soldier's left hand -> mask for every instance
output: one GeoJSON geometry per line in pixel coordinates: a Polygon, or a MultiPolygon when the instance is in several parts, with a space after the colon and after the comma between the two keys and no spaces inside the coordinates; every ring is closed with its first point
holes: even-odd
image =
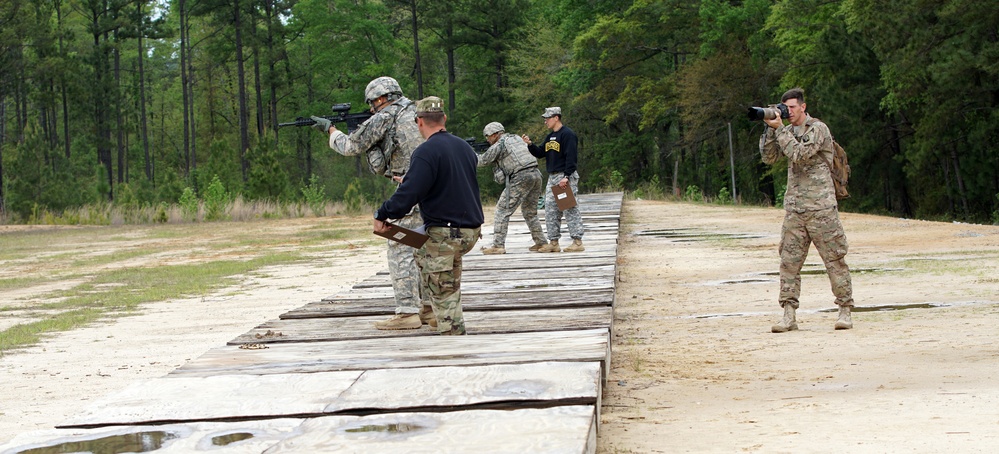
{"type": "Polygon", "coordinates": [[[385,222],[374,218],[373,223],[373,231],[376,233],[385,233],[389,231],[388,224],[385,222]]]}
{"type": "Polygon", "coordinates": [[[567,187],[569,181],[567,177],[563,177],[559,182],[558,185],[563,189],[567,187]]]}
{"type": "Polygon", "coordinates": [[[311,119],[316,122],[313,126],[316,129],[328,134],[329,130],[332,125],[331,121],[325,118],[316,116],[311,116],[311,119]]]}

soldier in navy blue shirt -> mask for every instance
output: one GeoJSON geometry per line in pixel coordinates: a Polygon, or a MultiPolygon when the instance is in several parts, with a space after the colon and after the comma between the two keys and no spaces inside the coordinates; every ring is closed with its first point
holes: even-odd
{"type": "Polygon", "coordinates": [[[570,187],[573,194],[578,194],[578,184],[579,176],[577,172],[578,151],[577,146],[578,139],[573,131],[562,123],[562,115],[560,107],[547,107],[542,115],[545,125],[552,130],[545,138],[542,148],[534,144],[526,134],[521,137],[528,144],[531,154],[537,157],[546,159],[546,169],[549,175],[545,199],[545,217],[549,244],[541,247],[537,252],[559,252],[560,225],[564,213],[566,218],[570,235],[573,240],[573,244],[565,248],[563,252],[584,252],[582,241],[584,229],[578,205],[564,211],[558,208],[554,195],[550,188],[557,185],[563,188],[570,187]]]}
{"type": "Polygon", "coordinates": [[[448,132],[445,127],[446,118],[441,98],[431,96],[417,102],[415,120],[421,133],[427,140],[413,152],[410,168],[396,192],[375,212],[374,229],[377,233],[388,231],[386,220],[397,218],[419,204],[429,240],[416,253],[416,261],[421,273],[424,298],[429,297],[435,313],[438,332],[447,335],[461,335],[466,334],[460,299],[460,281],[463,255],[472,249],[480,237],[480,228],[484,220],[476,174],[477,155],[466,141],[448,132]]]}

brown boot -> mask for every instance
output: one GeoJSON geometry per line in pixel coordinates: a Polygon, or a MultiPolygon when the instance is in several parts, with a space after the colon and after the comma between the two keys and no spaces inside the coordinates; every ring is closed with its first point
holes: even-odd
{"type": "Polygon", "coordinates": [[[782,320],[776,324],[772,326],[772,333],[781,333],[799,329],[796,322],[795,309],[791,304],[785,304],[784,309],[784,316],[782,320]]]}
{"type": "Polygon", "coordinates": [[[433,328],[437,328],[437,321],[435,313],[430,305],[423,305],[419,313],[419,316],[422,323],[428,325],[433,328]]]}
{"type": "Polygon", "coordinates": [[[572,245],[569,246],[563,249],[563,252],[582,252],[585,250],[582,243],[581,239],[574,239],[572,245]]]}
{"type": "Polygon", "coordinates": [[[494,255],[505,254],[505,248],[502,246],[493,246],[491,247],[482,247],[481,250],[483,254],[488,255],[494,255]]]}
{"type": "Polygon", "coordinates": [[[556,253],[561,251],[558,240],[551,240],[550,243],[543,246],[536,251],[542,253],[547,253],[554,252],[556,253]]]}
{"type": "Polygon", "coordinates": [[[534,252],[538,252],[541,248],[545,246],[547,244],[542,242],[543,243],[537,243],[530,247],[528,251],[534,252]]]}
{"type": "Polygon", "coordinates": [[[853,325],[851,315],[851,306],[840,306],[839,311],[839,316],[837,321],[834,326],[834,330],[839,330],[852,329],[853,325]]]}
{"type": "Polygon", "coordinates": [[[422,325],[419,314],[397,314],[388,320],[377,322],[374,325],[376,329],[383,330],[393,330],[416,329],[420,328],[422,325]]]}

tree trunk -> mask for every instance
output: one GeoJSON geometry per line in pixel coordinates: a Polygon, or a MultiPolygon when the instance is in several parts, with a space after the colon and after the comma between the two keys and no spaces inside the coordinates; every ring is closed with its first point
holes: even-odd
{"type": "Polygon", "coordinates": [[[185,176],[190,176],[191,169],[190,160],[190,121],[191,113],[190,104],[192,100],[188,97],[189,76],[186,65],[189,40],[188,33],[188,23],[189,19],[186,7],[186,0],[178,0],[179,17],[180,25],[180,57],[182,92],[182,98],[183,148],[182,152],[185,164],[184,169],[185,176]]]}
{"type": "Polygon", "coordinates": [[[452,21],[448,17],[445,29],[446,42],[447,70],[447,80],[449,108],[448,112],[452,112],[452,116],[457,117],[454,112],[456,108],[456,75],[455,64],[456,66],[454,39],[454,30],[452,21]]]}
{"type": "MultiPolygon", "coordinates": [[[[124,129],[121,105],[121,98],[120,59],[120,48],[116,45],[112,51],[114,55],[114,65],[113,69],[114,85],[113,97],[115,105],[117,158],[118,165],[117,172],[117,181],[119,184],[125,181],[125,170],[127,167],[126,163],[124,129]]],[[[120,45],[117,29],[114,33],[114,42],[120,45]]]]}
{"type": "Polygon", "coordinates": [[[967,220],[970,216],[966,190],[960,168],[956,145],[951,144],[951,148],[950,159],[953,165],[955,178],[962,207],[964,219],[967,220]]]}
{"type": "Polygon", "coordinates": [[[248,167],[247,152],[249,148],[247,99],[245,73],[245,65],[242,47],[243,47],[242,26],[239,0],[233,0],[233,24],[235,31],[235,45],[238,79],[239,126],[240,134],[240,156],[242,176],[243,181],[246,182],[248,177],[248,167]]]}
{"type": "Polygon", "coordinates": [[[424,97],[423,92],[423,85],[421,57],[419,46],[417,4],[419,0],[411,0],[410,4],[411,12],[411,20],[413,37],[414,55],[415,60],[414,65],[417,83],[417,93],[418,99],[422,99],[424,97]]]}
{"type": "MultiPolygon", "coordinates": [[[[194,86],[196,82],[193,61],[193,49],[190,37],[190,25],[188,20],[185,33],[186,41],[186,64],[183,58],[181,64],[186,66],[186,70],[188,81],[186,85],[187,97],[190,101],[189,117],[190,145],[189,157],[190,167],[190,172],[195,175],[197,171],[197,127],[196,112],[194,104],[194,86]]],[[[198,192],[198,188],[196,179],[192,183],[196,194],[198,192]]]]}
{"type": "Polygon", "coordinates": [[[3,220],[6,214],[6,205],[4,187],[3,153],[3,147],[6,142],[6,95],[2,91],[2,86],[0,86],[0,220],[3,220]]]}
{"type": "Polygon", "coordinates": [[[144,17],[142,9],[143,1],[137,1],[137,16],[139,23],[137,36],[138,54],[137,54],[139,90],[139,98],[140,109],[139,116],[140,130],[144,156],[144,170],[147,181],[153,182],[147,126],[147,117],[145,92],[144,51],[143,39],[144,31],[144,17]]]}
{"type": "MultiPolygon", "coordinates": [[[[68,110],[68,96],[66,84],[65,73],[60,71],[60,87],[62,103],[64,150],[65,158],[69,159],[71,155],[71,141],[69,125],[68,110]]],[[[65,57],[62,28],[61,1],[57,1],[55,7],[57,20],[58,42],[58,50],[60,57],[65,57]]]]}
{"type": "Polygon", "coordinates": [[[264,129],[264,115],[262,88],[260,72],[259,40],[253,39],[252,55],[254,72],[254,82],[255,96],[256,112],[255,112],[257,132],[257,137],[262,137],[264,129]]]}

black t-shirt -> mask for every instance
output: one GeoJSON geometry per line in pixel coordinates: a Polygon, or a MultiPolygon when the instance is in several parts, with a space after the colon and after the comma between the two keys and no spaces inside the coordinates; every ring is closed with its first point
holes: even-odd
{"type": "Polygon", "coordinates": [[[562,173],[567,177],[577,170],[577,158],[578,154],[577,145],[578,140],[576,134],[568,127],[564,125],[557,131],[553,131],[547,134],[541,147],[532,143],[529,147],[530,153],[536,157],[546,159],[546,169],[549,174],[562,173]]]}
{"type": "Polygon", "coordinates": [[[443,130],[434,134],[414,150],[409,169],[402,183],[392,197],[381,206],[374,217],[381,220],[402,218],[418,202],[425,226],[448,226],[466,228],[480,227],[484,221],[476,173],[477,157],[470,145],[463,139],[443,130]]]}

